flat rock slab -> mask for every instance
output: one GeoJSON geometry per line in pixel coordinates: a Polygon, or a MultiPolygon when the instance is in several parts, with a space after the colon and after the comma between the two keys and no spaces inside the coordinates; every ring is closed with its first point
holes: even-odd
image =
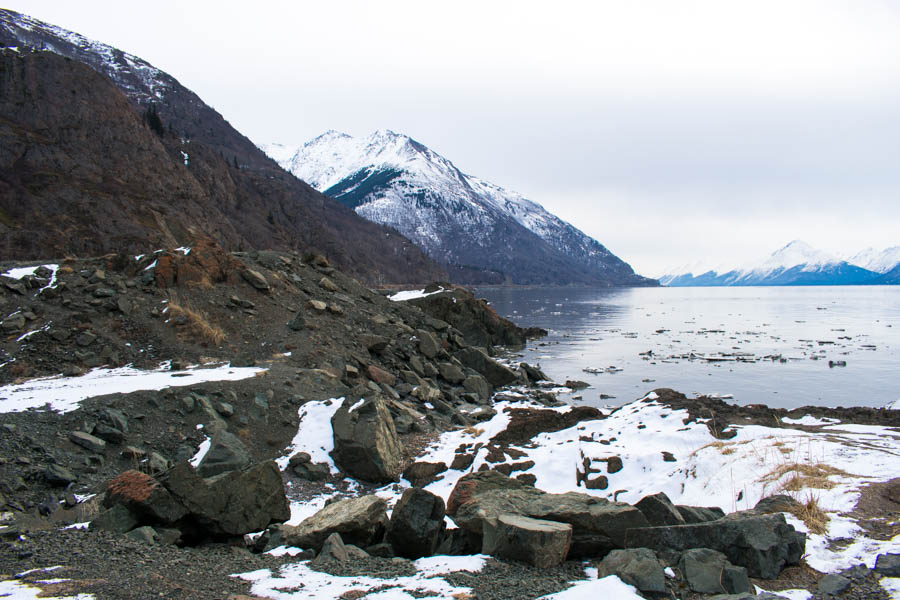
{"type": "Polygon", "coordinates": [[[518,515],[505,514],[498,517],[485,520],[484,524],[482,552],[499,558],[522,561],[540,568],[554,567],[564,562],[568,553],[572,537],[572,526],[568,524],[530,518],[518,515]]]}
{"type": "Polygon", "coordinates": [[[339,533],[344,541],[362,547],[366,547],[380,540],[388,523],[385,500],[372,495],[356,498],[345,499],[333,503],[303,521],[296,527],[282,525],[281,532],[286,544],[307,549],[320,549],[328,537],[334,533],[339,533]]]}

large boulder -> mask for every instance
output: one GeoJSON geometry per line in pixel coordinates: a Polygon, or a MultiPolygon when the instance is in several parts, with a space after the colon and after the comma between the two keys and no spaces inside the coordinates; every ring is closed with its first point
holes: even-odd
{"type": "Polygon", "coordinates": [[[752,578],[775,579],[785,566],[797,564],[805,549],[805,535],[786,522],[782,514],[761,515],[751,511],[731,514],[719,520],[696,524],[635,528],[629,529],[626,536],[626,547],[646,547],[658,551],[682,551],[694,548],[709,548],[723,553],[732,564],[745,567],[752,578]]]}
{"type": "Polygon", "coordinates": [[[641,511],[647,519],[648,523],[653,526],[670,525],[681,525],[685,524],[685,520],[676,507],[664,493],[661,492],[654,495],[646,496],[636,503],[635,507],[641,511]]]}
{"type": "Polygon", "coordinates": [[[167,489],[189,512],[181,528],[189,535],[211,536],[215,537],[240,535],[265,529],[269,524],[282,522],[290,518],[290,509],[285,493],[280,471],[275,461],[265,461],[239,471],[230,471],[212,478],[204,478],[186,462],[179,463],[161,478],[167,489]]]}
{"type": "Polygon", "coordinates": [[[752,591],[746,568],[733,566],[722,553],[706,548],[697,548],[683,552],[679,558],[678,566],[685,580],[693,591],[706,594],[738,594],[752,591]]]}
{"type": "Polygon", "coordinates": [[[647,527],[647,520],[639,510],[627,504],[614,502],[580,493],[550,494],[495,471],[485,471],[465,475],[458,481],[448,500],[448,514],[459,527],[476,534],[483,534],[486,520],[506,514],[520,515],[532,518],[570,524],[574,528],[569,557],[602,556],[611,549],[624,547],[626,529],[647,527]]]}
{"type": "Polygon", "coordinates": [[[356,478],[377,483],[385,483],[393,481],[401,471],[402,451],[390,413],[383,399],[376,395],[369,398],[355,400],[350,395],[335,413],[331,420],[334,442],[333,458],[339,467],[356,478]]]}
{"type": "Polygon", "coordinates": [[[517,376],[515,372],[499,363],[488,356],[482,351],[473,347],[466,347],[454,353],[454,357],[464,366],[473,369],[482,375],[492,386],[496,388],[511,384],[517,380],[517,376]]]}
{"type": "Polygon", "coordinates": [[[681,505],[677,505],[676,508],[686,524],[700,523],[717,520],[725,516],[724,511],[718,507],[700,507],[681,505]]]}
{"type": "Polygon", "coordinates": [[[171,524],[176,522],[187,514],[188,510],[158,481],[149,475],[136,470],[129,470],[121,474],[108,483],[104,504],[108,508],[121,505],[130,511],[139,522],[145,522],[171,524]]]}
{"type": "Polygon", "coordinates": [[[387,532],[387,538],[398,556],[413,559],[433,555],[441,539],[444,528],[445,503],[441,497],[420,488],[410,488],[405,491],[393,510],[387,532]]]}
{"type": "Polygon", "coordinates": [[[624,582],[635,587],[642,592],[665,593],[666,589],[664,569],[653,551],[644,548],[614,550],[608,554],[598,566],[598,576],[602,578],[611,575],[616,575],[624,582]]]}
{"type": "Polygon", "coordinates": [[[212,477],[230,471],[242,469],[250,464],[251,460],[249,453],[241,440],[230,432],[220,429],[212,437],[209,449],[197,467],[197,471],[201,477],[212,477]]]}
{"type": "Polygon", "coordinates": [[[482,553],[501,558],[521,561],[540,568],[554,567],[564,562],[569,551],[572,537],[572,525],[551,521],[535,519],[519,515],[504,514],[497,517],[486,519],[484,523],[482,553]]]}
{"type": "Polygon", "coordinates": [[[281,536],[286,544],[303,548],[319,550],[330,535],[337,532],[345,542],[361,547],[365,547],[380,541],[388,524],[385,501],[377,496],[371,495],[362,497],[339,500],[327,506],[315,514],[309,517],[296,526],[281,526],[281,536]]]}

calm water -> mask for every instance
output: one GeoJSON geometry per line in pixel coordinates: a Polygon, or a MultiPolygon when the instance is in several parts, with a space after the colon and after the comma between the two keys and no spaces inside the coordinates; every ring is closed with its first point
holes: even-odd
{"type": "Polygon", "coordinates": [[[530,363],[538,363],[554,381],[581,380],[591,385],[568,396],[570,401],[598,405],[626,403],[657,387],[669,387],[689,395],[704,394],[733,395],[733,402],[741,404],[759,403],[788,408],[807,404],[831,406],[881,406],[900,399],[900,286],[856,287],[681,288],[591,289],[567,288],[478,288],[477,295],[487,298],[500,314],[523,326],[540,326],[551,332],[547,338],[530,344],[521,358],[530,363]]]}

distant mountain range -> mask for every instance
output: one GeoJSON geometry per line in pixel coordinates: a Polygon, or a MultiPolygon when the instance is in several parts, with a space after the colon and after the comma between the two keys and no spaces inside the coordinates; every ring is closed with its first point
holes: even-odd
{"type": "Polygon", "coordinates": [[[274,144],[262,148],[284,168],[367,219],[396,229],[445,266],[454,280],[465,283],[582,284],[609,286],[634,286],[657,285],[657,281],[636,275],[630,266],[592,238],[521,195],[460,171],[452,162],[406,135],[384,130],[359,139],[332,130],[297,148],[274,144]]]}
{"type": "Polygon", "coordinates": [[[293,250],[325,254],[334,265],[370,283],[422,283],[446,278],[448,274],[407,239],[393,230],[365,219],[286,172],[188,88],[140,58],[81,35],[10,10],[0,9],[0,172],[0,255],[5,260],[98,255],[114,252],[138,254],[154,248],[187,245],[197,234],[210,236],[230,250],[253,249],[293,250]]]}
{"type": "Polygon", "coordinates": [[[661,284],[668,286],[752,286],[827,285],[891,285],[900,283],[900,247],[892,247],[880,252],[870,248],[854,255],[844,258],[832,255],[814,248],[802,241],[796,239],[760,262],[740,267],[707,269],[694,267],[684,267],[672,270],[659,278],[661,284]]]}

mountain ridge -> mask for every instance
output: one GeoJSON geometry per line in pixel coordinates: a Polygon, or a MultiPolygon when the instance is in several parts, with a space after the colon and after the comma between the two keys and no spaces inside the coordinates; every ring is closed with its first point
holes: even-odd
{"type": "Polygon", "coordinates": [[[2,65],[6,84],[0,92],[3,146],[0,150],[0,224],[6,258],[31,259],[49,255],[143,251],[164,245],[189,245],[195,233],[212,237],[230,251],[250,248],[321,253],[349,273],[371,283],[422,283],[445,278],[447,273],[396,231],[370,222],[286,172],[191,91],[169,75],[133,55],[14,11],[0,9],[0,45],[4,46],[2,65]],[[82,97],[105,107],[109,114],[88,110],[82,97]],[[156,130],[151,133],[146,118],[153,112],[156,130]],[[91,69],[109,85],[75,65],[91,69]],[[85,176],[72,178],[73,169],[85,176]],[[146,183],[134,174],[145,173],[146,183]],[[106,147],[96,142],[106,138],[106,147]],[[149,199],[146,190],[156,190],[149,199]]]}
{"type": "MultiPolygon", "coordinates": [[[[706,286],[860,285],[893,284],[890,268],[882,272],[867,269],[850,261],[815,248],[800,240],[794,240],[764,259],[738,267],[711,269],[675,270],[660,277],[660,284],[673,287],[706,286]]],[[[856,255],[858,262],[864,260],[877,263],[893,249],[889,249],[881,253],[865,251],[856,255]]],[[[896,271],[900,265],[894,265],[896,271]]]]}
{"type": "Polygon", "coordinates": [[[289,159],[286,145],[261,146],[271,155],[280,157],[283,167],[326,194],[337,199],[369,220],[394,227],[412,240],[432,257],[450,267],[463,265],[476,271],[502,275],[506,283],[529,284],[656,285],[655,281],[635,274],[631,267],[595,240],[521,195],[461,171],[448,159],[408,136],[388,130],[379,130],[364,138],[356,138],[341,132],[329,130],[299,147],[289,159]]]}

